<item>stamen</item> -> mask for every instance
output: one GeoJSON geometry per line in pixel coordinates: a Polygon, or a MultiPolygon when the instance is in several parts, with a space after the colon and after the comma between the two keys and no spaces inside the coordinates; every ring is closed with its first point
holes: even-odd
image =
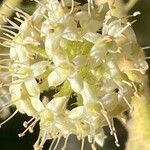
{"type": "Polygon", "coordinates": [[[70,13],[71,15],[74,9],[74,0],[72,0],[71,11],[70,9],[70,13]]]}
{"type": "Polygon", "coordinates": [[[121,147],[120,146],[116,132],[115,126],[114,125],[114,121],[112,119],[112,124],[113,134],[115,139],[115,143],[117,147],[121,147]]]}
{"type": "Polygon", "coordinates": [[[12,47],[8,45],[3,43],[0,43],[1,46],[9,48],[12,47]]]}
{"type": "Polygon", "coordinates": [[[16,7],[14,8],[14,10],[20,12],[21,14],[18,13],[22,17],[26,19],[29,18],[31,16],[27,13],[16,7]],[[23,14],[21,15],[21,14],[23,14]]]}
{"type": "Polygon", "coordinates": [[[47,132],[45,130],[43,137],[42,138],[39,146],[40,146],[42,149],[45,142],[47,139],[47,132]]]}
{"type": "Polygon", "coordinates": [[[136,11],[131,15],[130,15],[120,18],[123,19],[128,19],[132,17],[135,17],[141,14],[141,12],[140,11],[136,11]]]}
{"type": "Polygon", "coordinates": [[[130,112],[133,112],[133,108],[132,107],[126,98],[123,93],[123,87],[118,84],[115,80],[113,80],[116,84],[116,86],[117,84],[120,89],[118,93],[119,94],[123,97],[123,99],[129,107],[130,108],[130,112]]]}
{"type": "Polygon", "coordinates": [[[40,146],[39,147],[39,142],[41,138],[40,133],[38,137],[38,138],[35,143],[33,147],[34,147],[34,150],[39,150],[40,146]]]}
{"type": "Polygon", "coordinates": [[[55,148],[54,146],[53,150],[56,150],[61,138],[61,136],[59,136],[56,143],[55,148]]]}
{"type": "Polygon", "coordinates": [[[12,43],[13,41],[4,37],[0,37],[1,40],[4,40],[8,42],[12,43]]]}
{"type": "Polygon", "coordinates": [[[93,0],[91,0],[91,8],[94,9],[94,4],[93,0]]]}
{"type": "Polygon", "coordinates": [[[131,82],[135,90],[135,94],[136,93],[138,92],[137,88],[134,83],[135,82],[131,82]]]}
{"type": "Polygon", "coordinates": [[[10,5],[12,4],[7,3],[6,5],[6,3],[2,6],[4,6],[14,11],[14,10],[19,12],[24,15],[24,17],[28,18],[29,16],[30,18],[29,14],[28,14],[20,9],[16,7],[15,8],[10,5]]]}
{"type": "Polygon", "coordinates": [[[51,144],[49,148],[49,150],[52,150],[54,144],[57,139],[56,137],[55,139],[53,139],[51,144]]]}
{"type": "Polygon", "coordinates": [[[65,3],[64,0],[61,0],[62,7],[65,7],[65,3]]]}
{"type": "Polygon", "coordinates": [[[91,18],[91,0],[87,0],[88,2],[88,13],[91,18]]]}
{"type": "Polygon", "coordinates": [[[10,38],[11,39],[13,39],[15,37],[7,33],[3,32],[3,36],[4,35],[10,38]]]}
{"type": "MultiPolygon", "coordinates": [[[[0,55],[1,56],[9,56],[9,53],[3,53],[1,54],[0,55]]],[[[0,68],[2,67],[6,67],[5,66],[1,66],[0,64],[0,68]]],[[[8,66],[7,65],[7,67],[8,67],[8,66]]]]}
{"type": "Polygon", "coordinates": [[[147,47],[142,47],[142,50],[150,49],[150,46],[145,46],[147,47]]]}
{"type": "Polygon", "coordinates": [[[3,125],[15,116],[18,112],[18,110],[16,110],[13,114],[4,121],[1,123],[0,124],[0,129],[2,125],[3,125]]]}
{"type": "Polygon", "coordinates": [[[96,147],[94,142],[92,145],[91,143],[91,146],[92,150],[96,150],[96,147]]]}
{"type": "Polygon", "coordinates": [[[19,30],[20,28],[17,24],[12,21],[4,16],[2,16],[4,21],[9,23],[14,27],[19,30]]]}
{"type": "Polygon", "coordinates": [[[136,4],[138,0],[129,0],[125,6],[125,9],[127,13],[135,4],[136,4]]]}
{"type": "Polygon", "coordinates": [[[0,109],[0,113],[5,109],[10,107],[11,106],[13,105],[9,102],[5,103],[2,107],[2,109],[0,109]]]}
{"type": "Polygon", "coordinates": [[[32,117],[28,122],[26,121],[24,121],[23,125],[26,129],[27,127],[27,126],[36,118],[32,117]]]}
{"type": "Polygon", "coordinates": [[[11,30],[3,28],[4,27],[0,27],[1,30],[4,31],[5,31],[13,35],[14,36],[18,35],[17,34],[11,30]]]}
{"type": "Polygon", "coordinates": [[[2,28],[15,29],[17,29],[13,26],[10,26],[4,25],[0,27],[2,27],[2,28]]]}
{"type": "Polygon", "coordinates": [[[86,139],[82,138],[81,149],[82,150],[84,150],[84,146],[85,140],[86,139]]]}
{"type": "Polygon", "coordinates": [[[146,60],[150,59],[150,57],[145,57],[145,59],[148,59],[146,60]]]}
{"type": "Polygon", "coordinates": [[[21,18],[14,17],[15,20],[22,24],[24,21],[24,20],[19,19],[21,18]]]}
{"type": "Polygon", "coordinates": [[[66,150],[67,144],[69,137],[69,135],[68,135],[65,140],[64,144],[61,150],[66,150]]]}
{"type": "Polygon", "coordinates": [[[106,120],[108,124],[110,131],[111,136],[113,133],[113,131],[110,120],[109,119],[106,111],[102,109],[101,112],[104,117],[106,120]]]}
{"type": "Polygon", "coordinates": [[[32,125],[30,125],[21,133],[17,135],[20,137],[24,136],[27,131],[32,131],[32,130],[36,124],[39,120],[40,119],[36,119],[33,123],[30,124],[32,125]]]}
{"type": "Polygon", "coordinates": [[[133,108],[128,101],[124,95],[122,95],[123,97],[123,99],[126,103],[130,109],[130,112],[133,112],[133,108]]]}
{"type": "Polygon", "coordinates": [[[131,23],[129,22],[127,22],[127,25],[117,33],[113,36],[116,37],[120,35],[130,26],[136,22],[136,20],[132,21],[131,23]]]}

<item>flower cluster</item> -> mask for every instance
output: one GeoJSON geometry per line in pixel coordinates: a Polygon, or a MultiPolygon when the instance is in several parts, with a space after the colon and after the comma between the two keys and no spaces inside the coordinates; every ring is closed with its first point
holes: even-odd
{"type": "Polygon", "coordinates": [[[119,145],[113,122],[114,117],[121,119],[123,112],[130,109],[132,112],[132,107],[130,103],[133,97],[140,92],[142,92],[143,86],[143,76],[148,67],[142,50],[138,44],[134,32],[131,27],[131,23],[126,21],[126,18],[120,19],[112,15],[108,3],[102,3],[98,5],[90,2],[82,6],[78,3],[70,0],[65,0],[60,2],[57,0],[49,0],[42,3],[37,1],[39,5],[31,17],[19,9],[15,8],[17,17],[16,20],[22,23],[19,26],[5,17],[3,19],[7,21],[12,26],[2,26],[3,30],[10,34],[4,34],[11,39],[2,37],[5,41],[2,44],[10,48],[9,56],[11,60],[8,67],[10,81],[9,86],[9,93],[11,97],[9,104],[16,106],[17,112],[24,113],[32,117],[30,121],[23,124],[27,129],[18,136],[23,136],[28,131],[32,132],[36,123],[39,122],[40,128],[39,136],[34,146],[36,150],[42,149],[43,145],[47,139],[58,139],[58,143],[61,137],[66,138],[63,149],[65,149],[69,135],[73,134],[83,141],[86,136],[94,149],[95,142],[102,147],[105,137],[102,127],[109,125],[111,133],[114,136],[117,147],[119,145]],[[13,32],[13,29],[18,29],[18,33],[13,32]],[[44,95],[44,91],[50,94],[44,95]],[[73,96],[75,101],[71,100],[73,96]],[[72,106],[69,106],[70,102],[72,106]]]}

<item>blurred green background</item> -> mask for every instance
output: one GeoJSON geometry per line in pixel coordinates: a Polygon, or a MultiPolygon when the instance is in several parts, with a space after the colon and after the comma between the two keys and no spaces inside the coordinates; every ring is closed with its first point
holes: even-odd
{"type": "MultiPolygon", "coordinates": [[[[33,145],[36,140],[38,136],[39,131],[39,127],[37,124],[36,126],[33,134],[27,133],[25,137],[20,138],[18,137],[18,133],[22,132],[24,130],[23,125],[22,125],[25,120],[29,120],[30,119],[26,115],[22,115],[18,114],[0,129],[0,150],[33,150],[33,145]]],[[[133,7],[129,14],[131,14],[135,11],[140,11],[141,15],[136,17],[137,21],[137,22],[133,24],[133,27],[137,36],[137,39],[141,46],[149,46],[150,44],[150,0],[139,0],[137,4],[133,7]]],[[[125,129],[118,120],[115,120],[115,124],[117,131],[118,138],[121,146],[120,148],[117,148],[114,143],[114,139],[113,136],[110,136],[109,131],[107,127],[104,129],[108,137],[108,138],[105,143],[103,148],[96,148],[99,150],[124,150],[125,148],[125,143],[127,139],[127,132],[125,129]]],[[[36,7],[35,2],[28,0],[23,0],[20,7],[25,11],[29,13],[31,15],[35,8],[36,7]]],[[[71,137],[69,140],[67,150],[79,150],[80,148],[81,143],[77,141],[76,137],[71,137]]],[[[44,147],[44,150],[48,150],[49,145],[51,141],[47,141],[44,147]]],[[[145,52],[147,56],[150,56],[150,49],[146,49],[145,52]]],[[[90,150],[91,148],[89,144],[86,144],[85,147],[86,150],[90,150]]],[[[82,3],[84,3],[87,1],[85,0],[78,0],[82,3]]],[[[58,148],[59,149],[61,149],[61,143],[58,148]]],[[[150,74],[150,70],[146,73],[150,74]]]]}

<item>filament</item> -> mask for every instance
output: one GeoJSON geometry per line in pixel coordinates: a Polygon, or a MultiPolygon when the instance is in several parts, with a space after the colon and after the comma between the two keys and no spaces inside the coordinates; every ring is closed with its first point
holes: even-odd
{"type": "Polygon", "coordinates": [[[0,124],[0,129],[2,125],[3,125],[15,116],[18,112],[18,110],[16,110],[13,114],[4,121],[1,123],[0,124]]]}

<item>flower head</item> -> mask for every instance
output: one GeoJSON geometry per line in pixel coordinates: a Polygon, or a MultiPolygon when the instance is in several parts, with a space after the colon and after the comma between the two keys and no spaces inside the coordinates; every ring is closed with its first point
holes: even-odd
{"type": "MultiPolygon", "coordinates": [[[[23,16],[20,27],[11,21],[7,19],[14,28],[18,29],[18,33],[11,37],[12,39],[6,39],[3,44],[10,48],[9,54],[11,62],[8,67],[10,81],[9,88],[9,93],[11,96],[10,104],[14,105],[18,111],[32,117],[31,121],[23,123],[27,129],[19,136],[23,136],[28,130],[32,132],[34,126],[39,120],[40,130],[38,141],[34,144],[35,149],[41,149],[47,139],[54,139],[58,138],[58,142],[61,137],[66,138],[64,149],[66,146],[69,135],[74,134],[80,139],[88,138],[93,148],[95,142],[102,147],[105,136],[103,132],[103,127],[108,125],[112,135],[114,135],[117,147],[119,145],[113,123],[113,117],[121,119],[122,113],[127,110],[132,110],[130,103],[135,95],[143,90],[139,86],[142,86],[143,76],[148,67],[143,52],[136,41],[136,37],[131,27],[131,23],[118,18],[111,14],[108,3],[102,3],[97,5],[90,2],[83,6],[70,0],[66,1],[50,0],[43,3],[36,1],[40,4],[31,17],[21,11],[17,10],[23,16]],[[75,109],[68,108],[68,103],[72,103],[71,98],[72,94],[76,96],[75,109]],[[48,91],[50,94],[42,96],[44,91],[48,91]],[[53,89],[55,89],[54,96],[50,96],[53,89]],[[134,79],[138,77],[138,80],[134,79]]],[[[3,28],[7,28],[5,25],[3,28]]]]}

